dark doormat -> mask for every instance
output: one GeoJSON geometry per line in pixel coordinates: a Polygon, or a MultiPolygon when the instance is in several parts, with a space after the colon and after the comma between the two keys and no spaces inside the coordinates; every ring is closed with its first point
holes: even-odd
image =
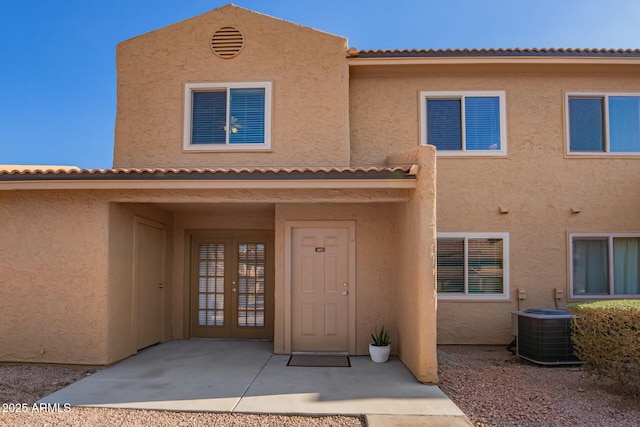
{"type": "Polygon", "coordinates": [[[287,366],[312,367],[350,367],[350,361],[348,356],[324,355],[292,355],[288,361],[287,366]]]}

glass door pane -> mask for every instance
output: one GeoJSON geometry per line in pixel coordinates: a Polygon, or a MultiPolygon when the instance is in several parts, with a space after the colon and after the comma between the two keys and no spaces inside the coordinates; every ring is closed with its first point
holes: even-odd
{"type": "Polygon", "coordinates": [[[265,307],[265,243],[239,243],[237,247],[238,253],[238,262],[237,267],[238,279],[237,324],[238,327],[265,327],[265,321],[264,313],[265,307]]]}
{"type": "Polygon", "coordinates": [[[225,247],[224,243],[199,243],[198,260],[198,326],[224,326],[224,273],[225,247]]]}

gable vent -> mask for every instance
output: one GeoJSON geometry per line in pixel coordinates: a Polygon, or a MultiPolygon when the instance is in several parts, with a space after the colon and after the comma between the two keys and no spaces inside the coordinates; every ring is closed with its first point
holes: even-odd
{"type": "Polygon", "coordinates": [[[243,47],[244,39],[243,35],[237,28],[231,27],[223,27],[216,31],[211,40],[211,48],[215,54],[224,59],[232,58],[238,54],[243,47]]]}

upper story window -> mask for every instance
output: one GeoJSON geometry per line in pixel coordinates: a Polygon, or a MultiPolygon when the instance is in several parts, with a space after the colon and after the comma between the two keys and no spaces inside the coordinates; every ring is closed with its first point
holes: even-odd
{"type": "Polygon", "coordinates": [[[595,93],[575,94],[569,93],[566,97],[568,154],[589,155],[597,154],[604,155],[640,155],[640,94],[615,94],[595,93]]]}
{"type": "Polygon", "coordinates": [[[505,93],[501,91],[495,92],[476,91],[472,92],[420,92],[421,116],[421,143],[436,146],[438,156],[506,156],[506,134],[505,93]]]}
{"type": "Polygon", "coordinates": [[[571,297],[604,298],[620,298],[640,297],[640,234],[571,234],[570,239],[570,256],[572,264],[571,273],[571,297]]]}
{"type": "Polygon", "coordinates": [[[465,299],[492,300],[509,298],[509,242],[508,233],[437,233],[437,290],[439,299],[465,299]]]}
{"type": "Polygon", "coordinates": [[[219,83],[185,84],[185,117],[184,150],[209,151],[234,150],[269,150],[271,146],[270,134],[271,128],[271,83],[219,83]]]}

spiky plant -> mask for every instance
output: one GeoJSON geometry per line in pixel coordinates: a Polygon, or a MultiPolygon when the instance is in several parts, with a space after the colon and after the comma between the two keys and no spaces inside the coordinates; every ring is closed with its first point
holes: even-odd
{"type": "Polygon", "coordinates": [[[390,345],[390,337],[389,332],[385,330],[384,325],[378,332],[377,327],[372,334],[371,332],[371,335],[373,342],[372,344],[375,346],[386,346],[390,345]]]}

